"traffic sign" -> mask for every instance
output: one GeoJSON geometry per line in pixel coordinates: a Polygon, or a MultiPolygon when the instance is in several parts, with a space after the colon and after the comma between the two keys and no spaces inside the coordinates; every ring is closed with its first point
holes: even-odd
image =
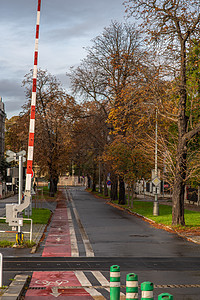
{"type": "Polygon", "coordinates": [[[16,153],[10,150],[7,150],[6,153],[6,160],[8,163],[14,161],[18,161],[19,157],[19,156],[23,156],[23,162],[27,161],[26,160],[25,155],[26,155],[26,151],[25,150],[19,151],[21,152],[16,153]]]}
{"type": "Polygon", "coordinates": [[[152,181],[152,182],[157,188],[159,186],[161,181],[160,180],[158,177],[155,177],[152,181]]]}
{"type": "Polygon", "coordinates": [[[14,160],[15,158],[16,153],[10,150],[7,150],[6,153],[6,157],[7,155],[6,160],[8,163],[14,160]]]}
{"type": "Polygon", "coordinates": [[[109,186],[111,185],[111,181],[109,179],[107,182],[108,187],[109,186]]]}

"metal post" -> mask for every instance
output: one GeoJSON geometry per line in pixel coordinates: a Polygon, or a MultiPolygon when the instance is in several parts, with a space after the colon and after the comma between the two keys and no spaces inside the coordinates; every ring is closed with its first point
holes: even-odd
{"type": "Polygon", "coordinates": [[[0,253],[0,287],[4,286],[2,285],[3,271],[3,255],[4,254],[0,253]]]}
{"type": "Polygon", "coordinates": [[[33,233],[32,226],[33,228],[32,223],[32,219],[30,219],[31,221],[30,236],[30,242],[32,242],[32,231],[33,233]]]}
{"type": "Polygon", "coordinates": [[[99,189],[98,190],[100,194],[101,191],[101,187],[100,189],[101,181],[101,170],[100,165],[101,167],[100,162],[100,157],[99,160],[99,189]]]}
{"type": "MultiPolygon", "coordinates": [[[[155,177],[159,176],[158,175],[157,157],[157,130],[157,107],[156,110],[156,118],[155,133],[155,177]]],[[[156,186],[155,193],[155,199],[153,209],[153,214],[154,216],[158,216],[159,214],[159,210],[158,197],[157,188],[156,186]]]]}
{"type": "MultiPolygon", "coordinates": [[[[23,155],[19,155],[19,185],[18,198],[18,202],[19,206],[21,204],[22,196],[22,192],[23,180],[22,176],[23,164],[23,155]]],[[[18,240],[20,239],[21,235],[21,226],[18,226],[18,240]]]]}
{"type": "Polygon", "coordinates": [[[136,274],[132,273],[128,274],[127,273],[126,282],[126,300],[137,299],[138,299],[138,276],[136,274]]]}
{"type": "Polygon", "coordinates": [[[72,162],[72,186],[76,185],[75,184],[75,178],[74,173],[75,175],[74,166],[74,162],[72,162]]]}
{"type": "Polygon", "coordinates": [[[110,267],[110,300],[119,300],[120,298],[120,266],[116,265],[114,265],[110,267]]]}
{"type": "Polygon", "coordinates": [[[22,176],[23,164],[23,156],[21,155],[19,155],[19,190],[18,199],[18,203],[21,204],[22,194],[23,180],[22,176]]]}

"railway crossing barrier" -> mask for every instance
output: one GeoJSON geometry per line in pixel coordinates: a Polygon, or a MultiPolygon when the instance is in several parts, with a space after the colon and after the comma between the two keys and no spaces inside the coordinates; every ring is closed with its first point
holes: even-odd
{"type": "MultiPolygon", "coordinates": [[[[120,300],[120,266],[116,265],[114,265],[110,267],[110,300],[120,300]]],[[[136,299],[139,300],[138,297],[138,276],[134,273],[128,273],[126,277],[126,300],[136,299]]],[[[152,282],[147,281],[142,283],[141,284],[141,300],[154,300],[153,294],[154,286],[152,282]]],[[[173,300],[173,296],[171,294],[167,293],[163,293],[158,296],[158,300],[173,300]]]]}

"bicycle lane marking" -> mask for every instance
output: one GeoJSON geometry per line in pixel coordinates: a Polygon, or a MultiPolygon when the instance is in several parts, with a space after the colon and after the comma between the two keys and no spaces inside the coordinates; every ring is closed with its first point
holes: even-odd
{"type": "MultiPolygon", "coordinates": [[[[74,287],[80,287],[82,286],[80,282],[73,271],[45,271],[43,272],[34,272],[32,276],[31,282],[28,290],[25,296],[25,300],[30,300],[34,299],[41,300],[45,297],[45,299],[66,298],[69,300],[74,299],[79,299],[86,300],[95,299],[83,288],[78,289],[74,287]]],[[[62,202],[62,207],[57,206],[53,218],[45,245],[42,256],[46,257],[65,256],[63,257],[71,256],[70,235],[69,224],[68,220],[67,207],[62,202]]]]}
{"type": "Polygon", "coordinates": [[[93,299],[84,288],[74,289],[70,287],[82,287],[79,281],[75,275],[73,271],[57,271],[49,272],[45,271],[43,272],[34,272],[31,281],[29,288],[24,298],[28,300],[39,298],[38,297],[42,299],[44,297],[47,299],[53,299],[59,297],[68,297],[72,299],[77,299],[74,297],[84,297],[84,299],[93,299]]]}

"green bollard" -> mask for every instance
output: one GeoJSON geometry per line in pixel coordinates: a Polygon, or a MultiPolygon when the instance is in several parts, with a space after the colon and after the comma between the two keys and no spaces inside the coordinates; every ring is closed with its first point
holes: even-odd
{"type": "Polygon", "coordinates": [[[169,300],[173,300],[173,296],[171,294],[167,293],[163,293],[158,296],[158,300],[163,300],[161,299],[169,300]]]}
{"type": "Polygon", "coordinates": [[[116,265],[114,265],[110,267],[110,300],[119,300],[120,298],[120,266],[116,265]]]}
{"type": "Polygon", "coordinates": [[[155,299],[153,297],[153,290],[154,288],[153,283],[149,282],[143,282],[141,285],[141,300],[151,300],[155,299]]]}
{"type": "Polygon", "coordinates": [[[137,275],[133,273],[129,273],[128,275],[127,273],[126,280],[126,300],[136,299],[138,300],[138,277],[137,275]]]}

